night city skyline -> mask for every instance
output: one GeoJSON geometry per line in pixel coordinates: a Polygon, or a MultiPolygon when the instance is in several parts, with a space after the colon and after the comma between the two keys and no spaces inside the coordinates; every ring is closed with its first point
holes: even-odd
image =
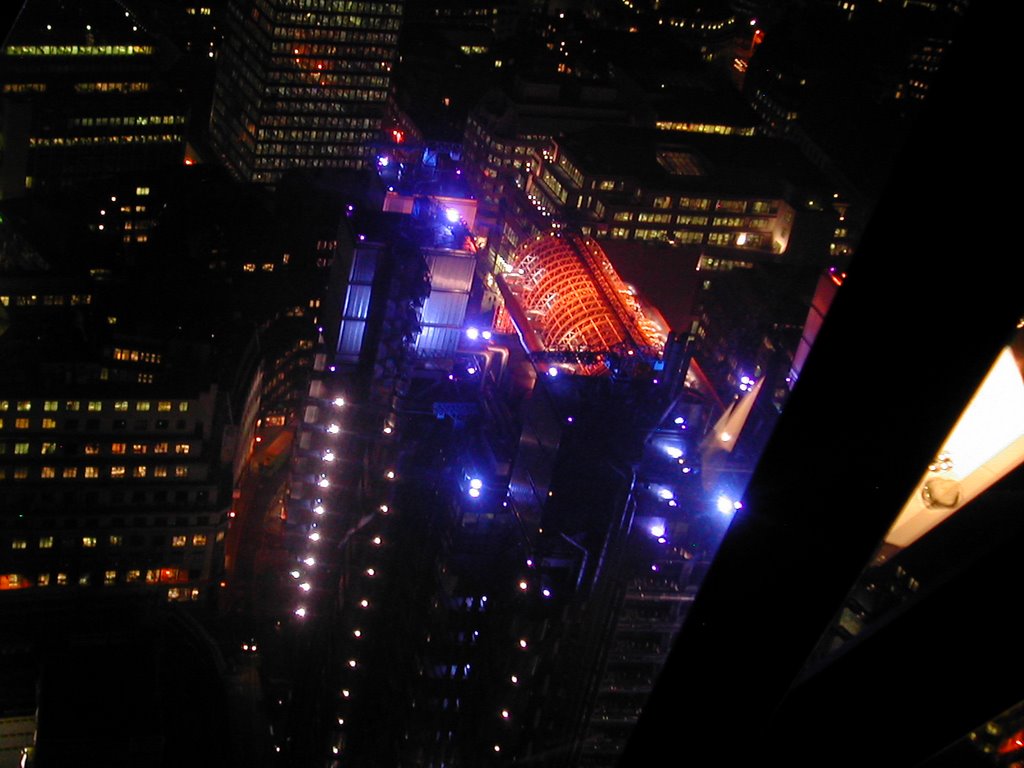
{"type": "Polygon", "coordinates": [[[1004,256],[1007,192],[980,192],[981,175],[1007,164],[985,78],[1001,70],[988,16],[966,0],[755,0],[677,1],[399,0],[17,0],[0,25],[0,768],[106,765],[301,768],[533,765],[574,768],[767,763],[938,768],[1024,765],[1024,687],[1014,653],[1020,526],[1015,522],[1024,439],[1020,269],[1004,256]]]}

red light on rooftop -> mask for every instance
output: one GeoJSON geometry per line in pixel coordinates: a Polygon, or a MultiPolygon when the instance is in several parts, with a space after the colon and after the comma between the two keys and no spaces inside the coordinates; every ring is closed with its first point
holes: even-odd
{"type": "Polygon", "coordinates": [[[403,143],[405,138],[404,130],[393,129],[391,132],[393,138],[396,143],[403,143]]]}

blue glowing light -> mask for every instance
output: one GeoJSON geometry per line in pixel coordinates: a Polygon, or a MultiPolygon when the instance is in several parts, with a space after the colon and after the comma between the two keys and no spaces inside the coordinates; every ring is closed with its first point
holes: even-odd
{"type": "Polygon", "coordinates": [[[458,222],[460,219],[460,215],[458,210],[454,208],[450,207],[445,209],[445,217],[448,222],[453,224],[458,222]]]}
{"type": "Polygon", "coordinates": [[[558,368],[554,366],[550,366],[547,371],[547,375],[553,378],[558,375],[558,368]]]}
{"type": "Polygon", "coordinates": [[[468,327],[465,332],[467,337],[472,340],[477,340],[480,336],[480,332],[478,328],[474,327],[468,327]]]}
{"type": "Polygon", "coordinates": [[[664,537],[666,530],[665,525],[662,523],[655,523],[650,526],[648,530],[653,537],[657,538],[664,537]]]}
{"type": "Polygon", "coordinates": [[[377,161],[378,165],[383,168],[388,166],[390,161],[389,157],[385,156],[378,156],[377,161]]]}

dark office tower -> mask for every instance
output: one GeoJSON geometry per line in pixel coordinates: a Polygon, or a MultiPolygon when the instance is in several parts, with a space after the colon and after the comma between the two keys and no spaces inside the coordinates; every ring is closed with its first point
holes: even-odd
{"type": "Polygon", "coordinates": [[[112,0],[85,4],[47,0],[26,0],[0,49],[0,71],[4,72],[0,101],[0,133],[4,150],[0,163],[0,198],[11,198],[34,192],[59,190],[120,173],[146,171],[181,162],[185,150],[186,99],[173,84],[173,64],[179,55],[174,46],[155,36],[121,4],[112,0]]]}
{"type": "Polygon", "coordinates": [[[274,185],[289,168],[367,168],[378,140],[397,47],[402,2],[361,2],[349,0],[234,0],[228,4],[225,44],[217,68],[210,127],[210,144],[234,175],[245,181],[274,185]]]}

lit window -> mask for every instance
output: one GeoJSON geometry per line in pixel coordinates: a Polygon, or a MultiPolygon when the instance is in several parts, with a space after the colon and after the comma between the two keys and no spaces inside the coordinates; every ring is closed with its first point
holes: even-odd
{"type": "Polygon", "coordinates": [[[80,410],[80,402],[76,400],[70,400],[65,402],[65,410],[72,411],[76,412],[80,410]]]}
{"type": "Polygon", "coordinates": [[[128,401],[120,400],[122,401],[114,401],[114,410],[123,412],[128,410],[128,401]]]}
{"type": "Polygon", "coordinates": [[[95,443],[89,443],[84,446],[84,450],[85,454],[90,455],[94,455],[99,453],[99,444],[95,443]]]}
{"type": "Polygon", "coordinates": [[[168,601],[181,599],[181,592],[180,588],[174,587],[168,589],[168,601]]]}
{"type": "Polygon", "coordinates": [[[135,478],[142,478],[146,477],[147,471],[147,467],[143,465],[139,465],[134,467],[133,466],[132,476],[135,478]]]}
{"type": "Polygon", "coordinates": [[[14,469],[13,476],[15,480],[22,480],[27,479],[28,475],[28,469],[24,467],[19,467],[14,469]]]}
{"type": "Polygon", "coordinates": [[[183,535],[176,535],[172,537],[172,546],[177,548],[178,547],[186,547],[187,537],[183,535]]]}
{"type": "Polygon", "coordinates": [[[125,477],[126,471],[125,466],[121,465],[115,465],[110,467],[110,476],[113,478],[121,478],[125,477]]]}
{"type": "Polygon", "coordinates": [[[146,454],[149,447],[144,444],[132,444],[132,454],[146,454]]]}
{"type": "Polygon", "coordinates": [[[44,479],[52,479],[56,477],[56,469],[51,466],[45,466],[41,468],[40,473],[40,477],[44,479]]]}
{"type": "Polygon", "coordinates": [[[56,419],[48,418],[43,418],[41,421],[41,427],[44,429],[55,429],[57,425],[56,419]]]}
{"type": "Polygon", "coordinates": [[[62,477],[66,479],[72,479],[77,477],[77,467],[65,467],[62,471],[62,477]]]}
{"type": "Polygon", "coordinates": [[[41,536],[38,543],[40,549],[47,549],[53,547],[54,540],[52,536],[41,536]]]}
{"type": "Polygon", "coordinates": [[[175,467],[175,476],[179,478],[188,476],[188,467],[183,465],[179,465],[175,467]]]}
{"type": "Polygon", "coordinates": [[[102,405],[101,401],[88,401],[87,407],[88,411],[92,411],[94,412],[102,410],[102,405]]]}
{"type": "Polygon", "coordinates": [[[111,443],[111,453],[120,455],[126,452],[126,443],[111,443]]]}
{"type": "Polygon", "coordinates": [[[123,537],[119,535],[109,535],[108,542],[109,546],[121,546],[123,543],[123,537]]]}
{"type": "Polygon", "coordinates": [[[86,536],[82,538],[82,546],[86,548],[92,548],[96,547],[97,543],[97,538],[92,536],[86,536]]]}
{"type": "Polygon", "coordinates": [[[84,573],[79,576],[78,583],[81,586],[88,586],[90,582],[90,573],[84,573]]]}
{"type": "Polygon", "coordinates": [[[14,539],[11,543],[11,548],[17,550],[22,550],[27,548],[27,542],[23,539],[14,539]]]}
{"type": "Polygon", "coordinates": [[[136,411],[150,411],[150,401],[138,401],[136,404],[136,411]]]}
{"type": "Polygon", "coordinates": [[[43,442],[40,447],[40,453],[43,455],[48,455],[56,453],[57,448],[57,444],[54,442],[43,442]]]}
{"type": "Polygon", "coordinates": [[[44,401],[44,411],[52,412],[58,410],[58,401],[44,401]]]}
{"type": "Polygon", "coordinates": [[[37,582],[38,586],[48,586],[50,583],[50,573],[40,573],[38,575],[37,582]]]}
{"type": "Polygon", "coordinates": [[[159,478],[163,478],[168,476],[168,472],[167,467],[162,465],[154,466],[154,477],[159,478]]]}
{"type": "Polygon", "coordinates": [[[21,412],[27,412],[31,410],[31,401],[19,401],[17,404],[17,410],[21,412]]]}
{"type": "Polygon", "coordinates": [[[136,188],[136,196],[146,196],[150,194],[150,187],[140,187],[142,186],[136,188]]]}
{"type": "Polygon", "coordinates": [[[98,468],[94,466],[88,466],[84,468],[84,477],[89,478],[98,478],[99,474],[98,468]]]}
{"type": "Polygon", "coordinates": [[[126,572],[125,580],[128,582],[132,582],[137,581],[141,578],[141,574],[140,570],[135,569],[131,569],[126,572]]]}
{"type": "Polygon", "coordinates": [[[30,420],[27,418],[19,418],[15,420],[15,429],[29,429],[30,420]]]}
{"type": "Polygon", "coordinates": [[[168,452],[169,448],[169,444],[166,442],[157,443],[154,447],[154,453],[160,454],[164,454],[168,452]]]}
{"type": "Polygon", "coordinates": [[[189,444],[185,443],[177,443],[174,451],[178,454],[188,454],[190,449],[189,444]]]}
{"type": "Polygon", "coordinates": [[[179,412],[187,412],[189,409],[189,404],[187,401],[183,401],[178,404],[178,408],[179,412]]]}
{"type": "Polygon", "coordinates": [[[9,410],[9,401],[5,400],[0,400],[0,411],[5,411],[9,410]]]}
{"type": "Polygon", "coordinates": [[[192,545],[197,547],[201,547],[207,545],[207,536],[204,534],[195,534],[192,538],[192,545]]]}
{"type": "Polygon", "coordinates": [[[163,412],[169,411],[172,409],[172,405],[170,401],[160,401],[158,404],[157,410],[163,412]]]}
{"type": "Polygon", "coordinates": [[[116,582],[117,572],[114,570],[107,570],[104,574],[104,585],[111,585],[116,582]]]}
{"type": "Polygon", "coordinates": [[[15,454],[28,454],[30,444],[27,442],[20,442],[15,444],[14,451],[15,454]]]}

